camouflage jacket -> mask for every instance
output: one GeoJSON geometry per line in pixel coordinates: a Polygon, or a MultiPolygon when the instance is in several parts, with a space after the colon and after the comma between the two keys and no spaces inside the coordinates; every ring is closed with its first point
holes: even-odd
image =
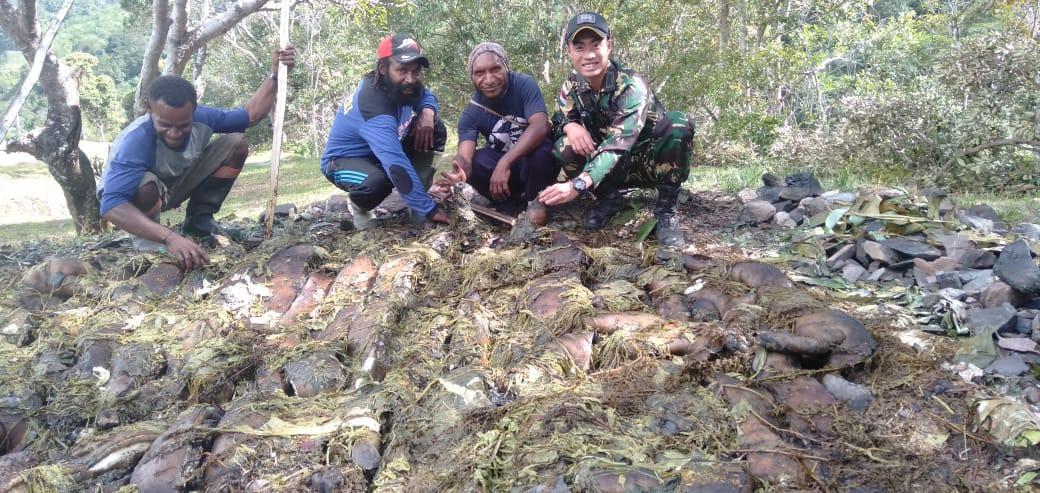
{"type": "Polygon", "coordinates": [[[612,61],[600,91],[594,91],[585,78],[574,72],[564,81],[553,117],[553,126],[557,138],[564,136],[563,127],[572,122],[581,124],[589,131],[597,146],[596,152],[589,157],[584,169],[597,185],[612,170],[623,155],[650,145],[653,129],[664,114],[664,108],[641,75],[612,61]]]}

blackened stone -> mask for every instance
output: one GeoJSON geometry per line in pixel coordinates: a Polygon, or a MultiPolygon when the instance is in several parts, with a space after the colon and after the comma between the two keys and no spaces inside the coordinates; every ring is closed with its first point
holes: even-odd
{"type": "Polygon", "coordinates": [[[940,272],[935,275],[936,282],[939,289],[949,289],[947,288],[959,289],[963,287],[963,284],[960,279],[958,273],[954,272],[940,272]]]}
{"type": "Polygon", "coordinates": [[[883,265],[892,264],[898,261],[898,258],[894,251],[877,242],[871,241],[864,241],[861,246],[866,257],[872,260],[880,261],[883,265]]]}
{"type": "Polygon", "coordinates": [[[991,286],[996,280],[992,270],[986,269],[984,270],[975,270],[961,271],[960,276],[964,285],[962,289],[969,295],[978,295],[991,286]]]}
{"type": "Polygon", "coordinates": [[[770,187],[761,187],[756,190],[758,199],[766,201],[771,203],[776,202],[780,200],[780,187],[770,187]]]}
{"type": "Polygon", "coordinates": [[[780,193],[780,198],[783,199],[798,202],[806,198],[814,196],[811,189],[800,187],[782,187],[780,193]]]}
{"type": "Polygon", "coordinates": [[[329,197],[325,204],[325,209],[326,213],[337,213],[341,214],[349,211],[349,206],[346,194],[336,194],[329,197]]]}
{"type": "Polygon", "coordinates": [[[958,233],[948,234],[937,235],[936,239],[942,244],[947,256],[953,258],[960,258],[965,251],[976,248],[975,242],[966,235],[958,233]]]}
{"type": "Polygon", "coordinates": [[[845,281],[849,283],[854,283],[863,277],[866,273],[866,269],[857,263],[853,262],[850,262],[843,267],[842,272],[842,276],[845,281]]]}
{"type": "Polygon", "coordinates": [[[880,241],[882,245],[906,257],[919,258],[926,260],[935,260],[943,254],[938,249],[926,243],[906,238],[891,238],[880,241]]]}
{"type": "Polygon", "coordinates": [[[1028,403],[1032,405],[1036,405],[1040,404],[1040,387],[1037,387],[1035,384],[1027,383],[1025,388],[1023,391],[1023,396],[1028,403]]]}
{"type": "Polygon", "coordinates": [[[992,308],[974,308],[969,310],[967,323],[974,333],[978,333],[991,330],[995,330],[999,332],[1013,330],[1015,326],[1017,317],[1017,311],[1008,303],[992,308]]]}
{"type": "Polygon", "coordinates": [[[895,262],[887,266],[889,270],[903,272],[901,271],[906,271],[916,266],[915,262],[924,262],[923,260],[910,259],[895,262]]]}
{"type": "Polygon", "coordinates": [[[879,232],[884,230],[887,226],[886,222],[879,220],[869,220],[861,225],[859,229],[862,233],[879,232]]]}
{"type": "Polygon", "coordinates": [[[839,249],[829,257],[826,260],[826,264],[829,268],[834,269],[837,263],[841,261],[845,261],[850,259],[855,255],[856,247],[854,244],[846,244],[839,249]]]}
{"type": "Polygon", "coordinates": [[[1000,221],[1000,217],[992,207],[987,204],[975,204],[967,209],[967,214],[978,217],[988,219],[994,222],[1000,221]]]}
{"type": "Polygon", "coordinates": [[[994,373],[1006,376],[1019,376],[1024,374],[1029,371],[1029,367],[1022,356],[1018,354],[1011,355],[999,358],[992,362],[986,369],[987,372],[994,373]]]}
{"type": "Polygon", "coordinates": [[[1020,223],[1012,228],[1011,232],[1016,234],[1019,237],[1029,239],[1035,241],[1040,241],[1040,225],[1029,223],[1020,223]]]}
{"type": "Polygon", "coordinates": [[[779,211],[788,212],[792,210],[797,207],[797,203],[792,201],[781,200],[773,204],[779,213],[779,211]]]}
{"type": "Polygon", "coordinates": [[[957,219],[965,226],[984,234],[988,234],[994,232],[994,225],[993,221],[961,212],[957,213],[957,219]]]}
{"type": "Polygon", "coordinates": [[[1040,269],[1034,261],[1029,247],[1025,240],[1018,240],[1004,247],[994,266],[995,275],[1012,287],[1021,292],[1033,296],[1040,295],[1040,269]]]}
{"type": "Polygon", "coordinates": [[[762,175],[763,186],[768,187],[781,187],[781,181],[779,177],[771,173],[766,173],[762,175]]]}
{"type": "Polygon", "coordinates": [[[988,269],[993,267],[997,259],[997,255],[991,251],[976,249],[967,249],[961,253],[960,257],[957,257],[958,261],[962,267],[972,269],[988,269]]]}
{"type": "Polygon", "coordinates": [[[1006,224],[1000,218],[996,211],[992,207],[987,204],[977,204],[972,206],[967,210],[967,214],[971,216],[980,217],[992,221],[993,225],[993,232],[999,234],[1006,234],[1008,230],[1006,224]]]}
{"type": "Polygon", "coordinates": [[[784,182],[787,187],[805,188],[809,194],[805,197],[819,195],[823,193],[822,187],[815,177],[811,172],[805,172],[801,173],[797,173],[785,176],[784,182]]]}
{"type": "Polygon", "coordinates": [[[806,213],[804,209],[800,207],[797,207],[789,212],[789,218],[797,224],[802,222],[806,218],[806,213]]]}
{"type": "Polygon", "coordinates": [[[1028,336],[1031,334],[1032,330],[1031,325],[1032,327],[1033,320],[1028,318],[1016,317],[1016,324],[1015,331],[1020,334],[1028,336]]]}

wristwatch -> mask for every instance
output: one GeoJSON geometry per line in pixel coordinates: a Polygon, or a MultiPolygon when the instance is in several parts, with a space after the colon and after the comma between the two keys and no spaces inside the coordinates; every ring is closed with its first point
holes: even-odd
{"type": "Polygon", "coordinates": [[[581,195],[587,194],[589,192],[588,185],[584,179],[580,175],[572,179],[571,183],[574,189],[581,195]]]}

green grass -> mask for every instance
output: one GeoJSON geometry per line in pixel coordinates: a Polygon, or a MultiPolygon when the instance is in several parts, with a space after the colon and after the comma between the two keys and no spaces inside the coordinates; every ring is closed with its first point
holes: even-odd
{"type": "MultiPolygon", "coordinates": [[[[321,173],[318,158],[294,156],[284,156],[280,164],[279,182],[277,202],[281,204],[286,203],[293,203],[301,210],[312,202],[327,198],[338,190],[321,173]]],[[[269,156],[259,156],[248,161],[218,216],[222,217],[232,214],[241,218],[257,218],[266,208],[270,193],[270,175],[269,156]]]]}

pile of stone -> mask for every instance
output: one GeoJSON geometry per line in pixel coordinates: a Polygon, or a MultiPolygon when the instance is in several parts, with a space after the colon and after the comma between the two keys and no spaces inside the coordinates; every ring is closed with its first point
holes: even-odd
{"type": "Polygon", "coordinates": [[[741,191],[738,195],[745,205],[744,219],[748,222],[758,224],[771,224],[781,228],[793,228],[806,223],[813,217],[827,212],[837,204],[848,204],[855,200],[856,194],[847,192],[833,191],[824,192],[822,186],[810,171],[788,175],[782,180],[769,172],[762,176],[763,185],[757,189],[748,189],[741,191]]]}

